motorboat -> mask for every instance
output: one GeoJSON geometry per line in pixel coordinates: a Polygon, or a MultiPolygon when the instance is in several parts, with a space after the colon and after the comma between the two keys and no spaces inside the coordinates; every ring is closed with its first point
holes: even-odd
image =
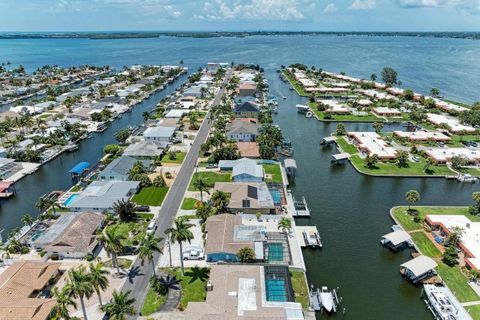
{"type": "Polygon", "coordinates": [[[456,302],[449,298],[445,292],[443,287],[439,287],[435,285],[431,284],[427,284],[423,286],[423,292],[426,299],[424,300],[428,308],[434,316],[435,320],[455,320],[466,319],[460,315],[460,310],[462,307],[456,302]]]}

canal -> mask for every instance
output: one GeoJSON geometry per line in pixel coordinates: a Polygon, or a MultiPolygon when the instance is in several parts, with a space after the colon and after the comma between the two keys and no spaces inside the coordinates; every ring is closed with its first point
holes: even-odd
{"type": "MultiPolygon", "coordinates": [[[[321,250],[304,250],[308,281],[316,286],[340,287],[340,295],[343,299],[342,305],[336,318],[342,318],[342,308],[346,308],[345,317],[358,320],[365,319],[433,319],[420,297],[421,289],[408,284],[399,273],[399,265],[410,259],[408,250],[395,254],[383,248],[380,244],[380,237],[389,232],[393,222],[389,215],[389,208],[398,205],[407,205],[403,195],[410,189],[417,189],[421,195],[420,205],[464,205],[472,203],[471,192],[478,190],[478,186],[439,178],[422,179],[410,178],[388,178],[370,177],[357,173],[351,165],[335,166],[330,165],[331,155],[337,152],[335,147],[325,148],[319,145],[320,138],[331,135],[336,127],[337,123],[322,123],[313,118],[308,119],[302,114],[298,114],[295,107],[297,103],[305,104],[308,100],[299,96],[280,80],[275,70],[267,70],[266,76],[269,81],[271,93],[277,96],[279,101],[278,113],[274,120],[282,129],[284,137],[291,140],[298,168],[295,184],[290,187],[297,198],[305,197],[312,213],[309,219],[297,219],[298,225],[317,225],[324,245],[321,250]]],[[[370,124],[362,123],[345,124],[348,131],[374,131],[370,124]]],[[[399,130],[399,124],[385,125],[384,131],[399,130]]],[[[326,315],[317,314],[317,318],[326,318],[326,315]]]]}
{"type": "Polygon", "coordinates": [[[119,130],[131,126],[135,126],[143,122],[142,113],[153,109],[158,102],[175,90],[178,85],[186,80],[187,76],[183,75],[173,83],[167,86],[164,90],[156,92],[133,108],[131,112],[122,114],[120,117],[116,118],[104,132],[98,133],[94,133],[90,138],[80,141],[78,150],[70,153],[66,152],[39,168],[39,170],[32,174],[27,176],[15,184],[16,191],[16,195],[1,205],[0,210],[0,230],[5,229],[5,233],[1,235],[5,237],[9,230],[22,226],[21,221],[21,217],[25,214],[30,214],[35,217],[38,216],[39,212],[35,205],[39,198],[46,193],[55,190],[65,190],[72,186],[72,181],[68,171],[76,164],[81,161],[86,161],[92,164],[96,163],[103,155],[103,147],[108,144],[117,143],[115,139],[115,133],[119,130]]]}

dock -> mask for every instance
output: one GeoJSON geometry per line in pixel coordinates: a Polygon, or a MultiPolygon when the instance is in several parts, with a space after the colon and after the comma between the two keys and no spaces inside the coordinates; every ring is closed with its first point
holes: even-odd
{"type": "Polygon", "coordinates": [[[310,111],[310,107],[306,105],[297,104],[296,106],[298,114],[299,113],[305,113],[309,111],[310,111]]]}
{"type": "Polygon", "coordinates": [[[336,139],[335,137],[329,136],[330,137],[325,137],[320,141],[320,145],[329,146],[333,145],[335,143],[336,139]]]}
{"type": "Polygon", "coordinates": [[[293,204],[294,208],[294,212],[291,214],[295,217],[310,217],[310,211],[306,202],[305,197],[302,197],[302,201],[297,201],[293,195],[292,196],[293,204]]]}
{"type": "Polygon", "coordinates": [[[349,153],[341,153],[333,155],[332,156],[331,163],[334,164],[344,164],[349,159],[350,155],[349,153]]]}
{"type": "Polygon", "coordinates": [[[322,244],[320,236],[318,230],[316,226],[295,226],[294,229],[295,234],[297,239],[298,239],[300,247],[304,248],[305,247],[317,248],[321,248],[322,244]]]}

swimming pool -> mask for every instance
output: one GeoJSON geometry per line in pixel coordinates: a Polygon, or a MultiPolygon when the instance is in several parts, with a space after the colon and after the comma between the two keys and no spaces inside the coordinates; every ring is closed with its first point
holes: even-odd
{"type": "Polygon", "coordinates": [[[283,244],[281,243],[269,243],[268,246],[268,261],[272,262],[273,261],[283,261],[283,244]]]}
{"type": "Polygon", "coordinates": [[[68,206],[77,196],[78,198],[78,194],[73,194],[69,196],[63,203],[64,206],[68,206]]]}
{"type": "Polygon", "coordinates": [[[281,202],[282,198],[280,191],[276,189],[269,189],[270,193],[272,196],[275,205],[281,205],[282,201],[281,202]]]}
{"type": "Polygon", "coordinates": [[[266,281],[266,285],[267,301],[285,302],[289,300],[287,300],[286,288],[286,284],[285,280],[281,279],[267,279],[266,281]]]}

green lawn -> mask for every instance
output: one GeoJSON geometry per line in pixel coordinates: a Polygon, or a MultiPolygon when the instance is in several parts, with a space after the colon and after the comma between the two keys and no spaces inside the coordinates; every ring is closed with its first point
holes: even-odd
{"type": "MultiPolygon", "coordinates": [[[[125,270],[129,269],[133,262],[132,260],[122,258],[118,258],[118,262],[121,269],[125,269],[125,270]]],[[[110,259],[105,262],[105,267],[112,268],[112,260],[110,259]]]]}
{"type": "Polygon", "coordinates": [[[108,228],[112,228],[116,227],[116,233],[123,235],[124,239],[122,244],[125,246],[130,246],[135,244],[142,240],[145,236],[146,230],[148,223],[147,221],[143,221],[139,222],[119,222],[108,226],[108,228]]]}
{"type": "Polygon", "coordinates": [[[420,231],[418,232],[412,233],[411,236],[414,242],[418,247],[422,254],[431,257],[436,258],[441,257],[441,253],[440,251],[435,245],[427,236],[424,232],[420,231]]]}
{"type": "Polygon", "coordinates": [[[200,200],[198,200],[194,198],[184,198],[181,208],[183,210],[192,210],[196,209],[196,203],[200,200]]]}
{"type": "Polygon", "coordinates": [[[140,192],[133,196],[132,201],[139,205],[160,206],[162,203],[168,191],[168,187],[155,187],[151,186],[151,187],[142,188],[140,192]]]}
{"type": "Polygon", "coordinates": [[[366,168],[364,164],[364,160],[358,155],[353,155],[350,159],[352,164],[356,167],[357,170],[363,173],[375,175],[402,175],[409,176],[413,175],[424,176],[440,176],[453,175],[454,173],[446,166],[438,165],[440,166],[431,166],[429,174],[425,173],[425,166],[426,160],[420,156],[420,161],[417,163],[412,162],[408,162],[409,166],[407,167],[399,167],[393,162],[378,162],[374,168],[366,168]]]}
{"type": "Polygon", "coordinates": [[[354,145],[347,142],[344,137],[337,137],[336,143],[343,151],[352,155],[358,153],[358,151],[354,145]]]}
{"type": "Polygon", "coordinates": [[[473,290],[468,283],[468,279],[461,271],[459,266],[450,267],[439,261],[439,264],[436,270],[441,277],[460,302],[464,302],[480,300],[480,297],[473,290]]]}
{"type": "Polygon", "coordinates": [[[183,161],[186,155],[186,152],[176,152],[176,158],[174,159],[170,159],[169,154],[169,152],[168,152],[161,158],[161,162],[164,163],[170,163],[181,164],[183,161]]]}
{"type": "Polygon", "coordinates": [[[450,144],[448,144],[449,146],[454,147],[464,147],[464,145],[460,142],[465,141],[471,141],[480,142],[479,136],[477,135],[452,135],[451,138],[452,139],[450,144]]]}
{"type": "MultiPolygon", "coordinates": [[[[468,213],[468,207],[412,207],[412,209],[417,209],[419,217],[423,219],[427,214],[436,215],[442,215],[446,214],[453,215],[464,215],[474,222],[480,222],[480,215],[475,216],[468,213]]],[[[398,207],[393,210],[393,215],[398,222],[407,231],[421,229],[422,225],[413,221],[413,216],[406,213],[407,207],[398,207]]]]}
{"type": "Polygon", "coordinates": [[[308,97],[309,95],[310,94],[306,93],[302,85],[297,82],[290,74],[289,72],[285,71],[283,73],[286,77],[290,83],[294,88],[296,90],[297,94],[301,96],[308,97]]]}
{"type": "Polygon", "coordinates": [[[79,184],[76,185],[75,185],[68,191],[71,192],[77,192],[83,189],[82,188],[79,184]]]}
{"type": "Polygon", "coordinates": [[[181,297],[179,307],[180,310],[185,310],[189,302],[203,302],[206,297],[206,285],[209,278],[209,268],[192,267],[194,268],[185,268],[185,273],[183,276],[180,268],[170,269],[166,271],[171,274],[176,276],[176,278],[180,280],[181,286],[181,297]]]}
{"type": "Polygon", "coordinates": [[[312,112],[317,116],[320,121],[349,122],[382,122],[386,121],[382,118],[378,117],[369,111],[367,115],[362,116],[349,114],[343,115],[334,115],[329,119],[325,119],[326,112],[320,111],[317,108],[315,102],[309,102],[308,104],[312,112]]]}
{"type": "Polygon", "coordinates": [[[194,181],[195,181],[197,177],[201,177],[205,182],[209,188],[213,188],[215,182],[230,182],[231,180],[231,174],[229,173],[204,172],[198,172],[193,175],[191,182],[188,189],[190,191],[198,191],[194,186],[194,181]]]}
{"type": "Polygon", "coordinates": [[[470,306],[465,308],[468,312],[472,318],[473,319],[480,319],[480,305],[473,305],[475,306],[470,306]]]}
{"type": "Polygon", "coordinates": [[[309,294],[305,276],[304,272],[300,271],[296,271],[290,270],[291,279],[293,288],[295,295],[295,302],[300,303],[301,303],[302,307],[306,309],[309,305],[309,294]]]}
{"type": "Polygon", "coordinates": [[[160,295],[158,294],[150,287],[148,291],[142,307],[140,312],[142,316],[146,316],[150,315],[155,312],[165,303],[166,299],[166,295],[160,295]]]}
{"type": "Polygon", "coordinates": [[[281,169],[279,164],[263,164],[263,167],[266,174],[270,177],[265,179],[266,182],[283,183],[283,178],[281,173],[281,169]]]}

